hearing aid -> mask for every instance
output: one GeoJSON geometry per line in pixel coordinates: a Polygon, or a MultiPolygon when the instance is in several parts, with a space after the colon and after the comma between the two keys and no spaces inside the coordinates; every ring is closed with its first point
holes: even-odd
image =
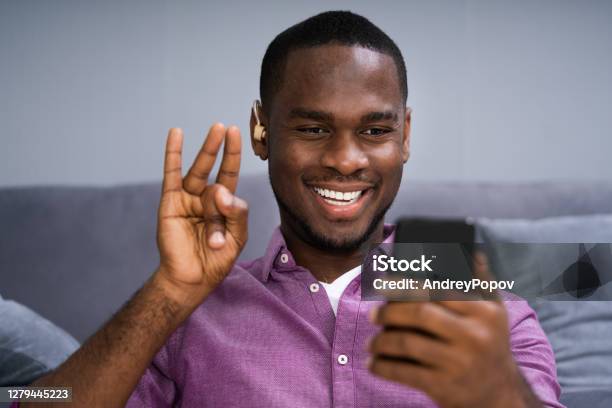
{"type": "Polygon", "coordinates": [[[265,139],[267,133],[265,127],[261,124],[258,113],[258,109],[262,106],[258,100],[254,100],[253,107],[252,109],[254,118],[255,118],[255,123],[253,132],[253,136],[256,141],[261,142],[265,139]]]}

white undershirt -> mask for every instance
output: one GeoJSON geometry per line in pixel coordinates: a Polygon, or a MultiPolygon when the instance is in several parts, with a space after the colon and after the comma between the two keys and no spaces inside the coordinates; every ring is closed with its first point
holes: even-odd
{"type": "Polygon", "coordinates": [[[339,301],[344,291],[351,281],[358,276],[361,272],[361,265],[360,265],[344,273],[331,283],[319,282],[324,287],[327,294],[335,316],[337,312],[339,301]]]}

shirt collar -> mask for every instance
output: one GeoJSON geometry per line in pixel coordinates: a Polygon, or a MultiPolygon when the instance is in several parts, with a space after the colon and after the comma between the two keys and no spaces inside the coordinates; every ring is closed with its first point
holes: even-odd
{"type": "MultiPolygon", "coordinates": [[[[274,230],[270,239],[268,245],[264,254],[261,273],[261,280],[265,282],[268,280],[270,272],[273,267],[279,270],[288,270],[295,269],[296,265],[293,256],[287,248],[286,243],[279,226],[277,226],[274,230]]],[[[383,236],[385,237],[383,243],[393,243],[395,235],[395,225],[391,224],[384,224],[383,236]]]]}

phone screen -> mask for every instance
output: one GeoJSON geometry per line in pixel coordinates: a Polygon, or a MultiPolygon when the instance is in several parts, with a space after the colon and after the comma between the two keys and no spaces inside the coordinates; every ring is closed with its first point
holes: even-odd
{"type": "Polygon", "coordinates": [[[471,279],[472,272],[475,231],[474,225],[463,219],[438,219],[416,218],[402,218],[396,223],[397,227],[395,235],[394,253],[396,257],[405,258],[415,257],[420,252],[425,256],[435,257],[435,267],[433,273],[429,273],[427,277],[441,280],[445,279],[462,280],[471,279]]]}
{"type": "Polygon", "coordinates": [[[402,243],[454,243],[473,244],[475,233],[474,225],[463,219],[438,219],[416,218],[402,218],[396,223],[397,227],[395,237],[395,242],[402,243]]]}

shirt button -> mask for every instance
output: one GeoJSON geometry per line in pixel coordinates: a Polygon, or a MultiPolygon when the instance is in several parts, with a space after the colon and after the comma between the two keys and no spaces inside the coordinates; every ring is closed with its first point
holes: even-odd
{"type": "Polygon", "coordinates": [[[337,359],[338,363],[341,365],[346,365],[348,362],[348,356],[344,354],[340,354],[337,359]]]}
{"type": "Polygon", "coordinates": [[[309,287],[310,291],[313,293],[318,292],[319,290],[319,284],[315,283],[312,283],[309,287]]]}
{"type": "Polygon", "coordinates": [[[286,253],[282,253],[280,258],[281,262],[285,264],[286,263],[288,262],[289,258],[287,254],[286,253]]]}

